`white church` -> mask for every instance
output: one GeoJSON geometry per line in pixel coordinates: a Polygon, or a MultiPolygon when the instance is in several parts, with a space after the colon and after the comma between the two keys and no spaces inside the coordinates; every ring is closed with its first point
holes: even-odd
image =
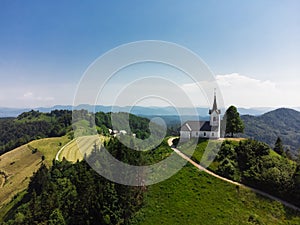
{"type": "Polygon", "coordinates": [[[184,123],[181,127],[180,132],[180,138],[184,139],[197,138],[202,138],[219,139],[221,135],[220,129],[221,121],[220,115],[222,111],[218,109],[217,105],[216,94],[214,94],[214,100],[212,109],[209,110],[210,120],[208,121],[188,121],[184,123]]]}

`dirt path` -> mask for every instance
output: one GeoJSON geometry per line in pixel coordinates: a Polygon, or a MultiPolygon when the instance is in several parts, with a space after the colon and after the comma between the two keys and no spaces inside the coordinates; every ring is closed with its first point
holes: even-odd
{"type": "Polygon", "coordinates": [[[75,141],[77,139],[74,139],[70,141],[59,150],[56,155],[55,160],[59,161],[59,156],[64,149],[66,147],[75,141]]]}
{"type": "Polygon", "coordinates": [[[60,149],[57,153],[55,158],[57,161],[61,161],[64,158],[69,161],[72,162],[76,162],[77,160],[81,161],[84,157],[85,154],[88,155],[92,152],[93,149],[95,144],[99,146],[104,142],[105,138],[102,136],[95,135],[92,135],[88,136],[82,136],[74,139],[69,142],[60,149]]]}
{"type": "Polygon", "coordinates": [[[1,172],[0,173],[0,189],[3,187],[6,181],[6,175],[1,172]]]}
{"type": "Polygon", "coordinates": [[[192,160],[187,156],[179,150],[176,148],[172,147],[172,141],[177,137],[173,137],[169,139],[168,140],[168,144],[175,153],[176,153],[184,159],[191,163],[193,165],[200,170],[205,172],[206,173],[224,181],[235,185],[238,186],[250,189],[250,190],[261,195],[280,202],[284,205],[295,210],[296,210],[300,211],[300,208],[281,199],[271,195],[267,193],[251,187],[245,185],[228,179],[218,175],[210,171],[198,164],[192,160]]]}

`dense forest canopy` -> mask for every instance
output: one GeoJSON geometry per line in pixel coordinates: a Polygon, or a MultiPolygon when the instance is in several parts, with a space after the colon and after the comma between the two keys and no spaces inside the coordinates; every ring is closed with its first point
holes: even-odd
{"type": "Polygon", "coordinates": [[[63,160],[63,162],[55,162],[49,170],[43,165],[31,179],[26,195],[22,199],[18,206],[9,212],[5,224],[23,224],[25,225],[40,224],[126,224],[135,211],[139,209],[141,205],[143,197],[143,193],[142,188],[116,184],[100,176],[84,161],[73,164],[63,160]]]}

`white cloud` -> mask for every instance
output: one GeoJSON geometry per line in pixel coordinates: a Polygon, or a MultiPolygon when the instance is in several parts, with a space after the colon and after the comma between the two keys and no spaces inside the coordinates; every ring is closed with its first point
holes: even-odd
{"type": "Polygon", "coordinates": [[[26,99],[31,99],[33,97],[33,93],[31,92],[26,92],[25,94],[24,92],[23,98],[26,99]]]}
{"type": "Polygon", "coordinates": [[[27,100],[42,101],[52,101],[55,99],[52,97],[48,97],[36,96],[33,92],[29,91],[30,92],[26,92],[20,97],[17,99],[23,100],[27,100]]]}
{"type": "Polygon", "coordinates": [[[47,107],[55,105],[68,105],[72,104],[74,95],[74,91],[76,87],[74,84],[64,84],[66,83],[52,84],[50,83],[46,85],[44,84],[26,85],[22,84],[10,85],[3,86],[0,90],[0,107],[15,107],[19,108],[32,107],[47,107]]]}
{"type": "Polygon", "coordinates": [[[288,81],[280,82],[276,82],[268,80],[262,80],[256,79],[236,73],[221,75],[217,75],[216,78],[218,84],[222,92],[225,103],[227,106],[232,104],[241,107],[295,107],[300,105],[300,102],[298,98],[300,92],[298,88],[299,83],[295,81],[294,82],[288,81]]]}
{"type": "MultiPolygon", "coordinates": [[[[299,107],[300,103],[299,96],[300,96],[299,81],[284,81],[278,82],[267,80],[261,80],[252,78],[248,76],[237,74],[239,73],[231,73],[233,74],[217,75],[216,78],[216,82],[210,81],[203,81],[196,84],[195,83],[183,84],[182,88],[190,97],[196,105],[203,105],[204,98],[199,96],[199,86],[207,93],[212,92],[214,88],[219,87],[221,93],[216,92],[218,96],[222,95],[225,107],[231,105],[235,105],[239,107],[299,107]]],[[[208,96],[211,102],[211,96],[208,96]]],[[[223,101],[220,97],[219,101],[223,101]]]]}
{"type": "MultiPolygon", "coordinates": [[[[185,93],[194,106],[211,106],[213,97],[213,92],[214,88],[219,87],[217,91],[218,103],[221,106],[235,105],[239,107],[300,107],[300,78],[297,80],[263,80],[235,73],[229,74],[217,75],[215,81],[202,81],[198,83],[188,83],[182,84],[181,80],[172,85],[167,82],[147,82],[131,85],[128,91],[123,92],[124,84],[117,84],[109,85],[103,89],[104,93],[96,104],[103,104],[108,105],[113,104],[116,96],[120,96],[124,101],[122,105],[128,105],[133,103],[132,96],[138,97],[140,95],[154,92],[159,97],[155,98],[143,99],[145,105],[168,105],[170,104],[162,99],[170,100],[178,107],[187,107],[191,105],[183,96],[185,93]],[[222,102],[223,97],[224,105],[222,102]]],[[[26,107],[49,106],[57,104],[72,104],[75,91],[74,85],[68,84],[61,84],[59,85],[50,85],[46,87],[42,85],[26,87],[22,86],[8,86],[0,89],[0,106],[15,107],[26,107]]],[[[87,102],[93,105],[94,102],[87,102]]]]}

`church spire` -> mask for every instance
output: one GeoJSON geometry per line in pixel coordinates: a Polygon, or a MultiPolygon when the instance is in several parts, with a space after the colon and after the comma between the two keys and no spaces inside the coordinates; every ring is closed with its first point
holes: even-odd
{"type": "Polygon", "coordinates": [[[218,109],[217,107],[216,96],[216,89],[214,89],[214,99],[212,111],[214,111],[218,109]]]}
{"type": "Polygon", "coordinates": [[[219,114],[222,112],[218,109],[217,105],[216,94],[216,87],[214,90],[214,99],[213,106],[211,110],[209,110],[209,114],[210,114],[215,111],[219,114]]]}

